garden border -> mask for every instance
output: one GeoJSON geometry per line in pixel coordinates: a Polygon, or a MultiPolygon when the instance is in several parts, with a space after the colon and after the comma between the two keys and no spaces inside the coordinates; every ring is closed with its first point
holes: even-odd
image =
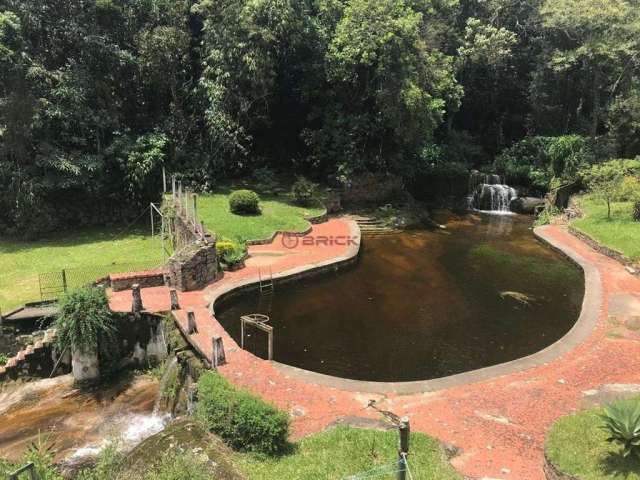
{"type": "Polygon", "coordinates": [[[299,237],[308,235],[312,230],[314,224],[323,223],[328,220],[328,211],[325,205],[321,204],[324,212],[318,215],[309,217],[304,217],[302,218],[310,224],[304,231],[296,232],[280,230],[277,230],[269,237],[261,239],[255,239],[247,240],[246,243],[248,246],[255,245],[266,245],[272,243],[278,235],[300,236],[299,237]]]}
{"type": "MultiPolygon", "coordinates": [[[[376,382],[355,380],[332,376],[306,370],[272,361],[273,365],[284,374],[305,382],[348,391],[385,394],[385,393],[408,394],[430,392],[492,379],[546,364],[559,358],[572,350],[588,338],[597,325],[599,312],[603,298],[601,276],[596,266],[573,250],[546,234],[547,227],[539,227],[533,230],[535,237],[562,254],[583,269],[585,280],[585,289],[581,312],[575,324],[567,334],[551,345],[531,355],[500,364],[440,378],[419,381],[397,382],[376,382]]],[[[355,261],[358,257],[360,242],[345,255],[330,260],[291,269],[274,275],[274,279],[290,281],[329,270],[336,270],[345,264],[355,261]]],[[[259,283],[259,278],[247,278],[225,285],[221,288],[212,290],[208,296],[209,306],[214,317],[216,304],[233,295],[248,290],[255,289],[259,283]]],[[[359,227],[350,221],[351,228],[357,228],[359,234],[359,227]]]]}
{"type": "Polygon", "coordinates": [[[640,270],[636,269],[636,265],[633,260],[632,260],[621,252],[613,248],[604,245],[588,234],[572,225],[568,225],[568,232],[598,252],[606,256],[615,260],[625,266],[629,272],[634,275],[640,276],[640,270]]]}

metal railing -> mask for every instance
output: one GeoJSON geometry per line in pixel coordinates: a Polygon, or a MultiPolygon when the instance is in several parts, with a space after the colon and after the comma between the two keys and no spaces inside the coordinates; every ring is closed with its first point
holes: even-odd
{"type": "Polygon", "coordinates": [[[39,476],[38,476],[33,462],[29,462],[29,463],[20,468],[12,473],[8,474],[8,480],[18,480],[23,473],[28,473],[29,477],[29,480],[39,480],[39,476]]]}
{"type": "Polygon", "coordinates": [[[125,273],[161,268],[161,262],[142,262],[140,263],[131,263],[115,264],[74,268],[65,268],[58,271],[40,273],[38,277],[40,296],[40,300],[54,300],[58,298],[69,290],[89,285],[96,283],[112,274],[125,273]]]}

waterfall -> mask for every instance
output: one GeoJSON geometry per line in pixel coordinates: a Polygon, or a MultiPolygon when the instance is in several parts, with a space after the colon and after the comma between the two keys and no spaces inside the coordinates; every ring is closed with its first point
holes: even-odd
{"type": "Polygon", "coordinates": [[[503,184],[500,176],[493,174],[483,174],[477,171],[472,171],[469,178],[469,186],[468,207],[472,209],[494,213],[510,213],[510,202],[517,197],[517,193],[515,189],[507,185],[503,184]]]}

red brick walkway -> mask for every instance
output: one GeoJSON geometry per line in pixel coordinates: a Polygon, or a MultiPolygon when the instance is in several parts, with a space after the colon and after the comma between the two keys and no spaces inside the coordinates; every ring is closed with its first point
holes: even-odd
{"type": "MultiPolygon", "coordinates": [[[[478,478],[537,480],[544,479],[542,468],[544,439],[550,425],[559,417],[580,408],[585,392],[610,383],[640,383],[640,342],[632,330],[623,327],[633,315],[640,315],[640,278],[631,276],[619,263],[599,254],[559,227],[553,226],[545,230],[564,250],[572,250],[597,267],[601,278],[603,298],[597,327],[585,342],[561,358],[544,365],[490,380],[434,392],[408,395],[378,395],[346,391],[311,384],[285,375],[273,365],[240,350],[206,309],[212,291],[180,294],[181,307],[195,306],[202,351],[207,356],[211,355],[210,339],[213,334],[222,335],[227,352],[227,363],[219,371],[236,384],[247,388],[289,411],[293,417],[293,433],[296,438],[321,430],[337,418],[345,416],[377,416],[365,406],[371,397],[377,399],[380,407],[411,418],[412,429],[427,433],[462,449],[462,453],[452,461],[455,467],[465,475],[478,478]],[[610,304],[615,310],[615,322],[609,316],[610,304]]],[[[308,262],[317,262],[344,254],[344,247],[297,247],[293,252],[283,247],[278,239],[271,245],[251,247],[253,258],[245,269],[228,274],[213,286],[217,289],[256,275],[259,264],[270,264],[274,274],[308,262]]],[[[168,293],[165,287],[143,289],[143,300],[147,309],[168,310],[168,293]]],[[[346,234],[349,225],[339,220],[315,226],[312,233],[317,235],[346,234]]],[[[119,292],[110,298],[113,310],[129,310],[131,301],[130,292],[119,292]]]]}

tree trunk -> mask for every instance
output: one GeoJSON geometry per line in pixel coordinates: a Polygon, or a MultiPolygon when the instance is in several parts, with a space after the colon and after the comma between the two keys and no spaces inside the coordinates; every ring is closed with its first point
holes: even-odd
{"type": "Polygon", "coordinates": [[[594,76],[593,91],[592,121],[591,130],[591,137],[595,139],[597,135],[598,128],[600,119],[600,73],[597,69],[594,76]]]}
{"type": "Polygon", "coordinates": [[[607,200],[607,218],[610,219],[611,217],[611,202],[608,198],[607,200]]]}
{"type": "Polygon", "coordinates": [[[634,206],[633,217],[635,221],[639,221],[640,223],[640,200],[639,200],[635,202],[634,206]]]}

